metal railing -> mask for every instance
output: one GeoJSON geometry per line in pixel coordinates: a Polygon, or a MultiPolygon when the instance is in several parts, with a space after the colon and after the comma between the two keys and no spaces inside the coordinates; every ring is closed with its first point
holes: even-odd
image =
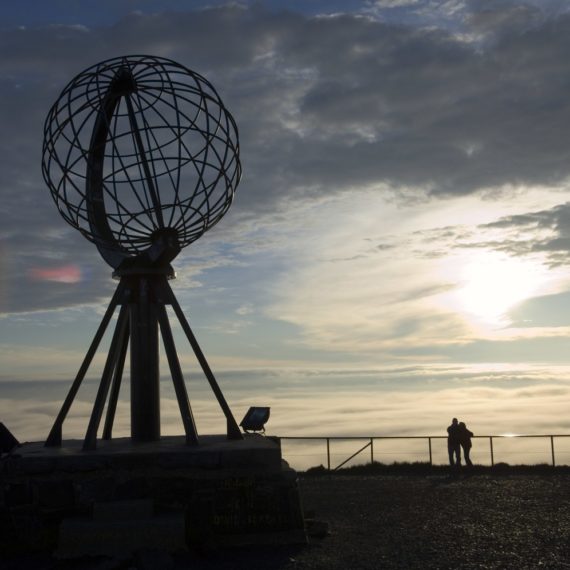
{"type": "MultiPolygon", "coordinates": [[[[320,436],[278,436],[279,441],[322,441],[326,442],[327,469],[330,471],[335,471],[341,468],[353,459],[368,449],[370,450],[370,463],[374,463],[374,442],[377,440],[424,440],[427,442],[429,457],[429,464],[433,466],[433,453],[432,440],[442,439],[446,440],[447,436],[440,436],[336,436],[332,437],[320,436]],[[338,441],[357,441],[360,440],[367,442],[354,453],[333,468],[331,465],[331,442],[338,441]]],[[[473,436],[473,439],[487,439],[489,443],[491,466],[495,466],[495,453],[493,443],[494,439],[546,438],[550,440],[551,463],[553,467],[556,466],[555,446],[554,444],[555,438],[569,438],[570,434],[506,434],[504,435],[493,435],[473,436]]]]}

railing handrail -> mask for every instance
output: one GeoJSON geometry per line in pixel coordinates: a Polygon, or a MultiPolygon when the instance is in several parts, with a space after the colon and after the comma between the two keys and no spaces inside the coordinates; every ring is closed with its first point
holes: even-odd
{"type": "MultiPolygon", "coordinates": [[[[413,440],[420,439],[428,441],[429,457],[429,463],[433,466],[432,443],[432,439],[447,439],[448,435],[420,435],[400,436],[388,435],[382,436],[378,435],[370,436],[274,436],[281,440],[321,440],[326,442],[327,463],[327,467],[330,472],[331,468],[330,441],[365,440],[369,442],[345,460],[340,463],[334,470],[338,469],[365,450],[369,447],[371,452],[370,463],[374,463],[374,448],[373,444],[374,440],[403,440],[401,439],[413,440]]],[[[570,437],[570,434],[498,434],[496,435],[481,435],[471,436],[474,438],[489,440],[491,465],[495,465],[494,456],[493,440],[499,438],[509,439],[526,438],[549,438],[550,442],[552,466],[556,466],[554,439],[570,437]]]]}
{"type": "MultiPolygon", "coordinates": [[[[372,435],[364,436],[358,436],[348,435],[346,436],[274,436],[280,439],[296,439],[323,440],[327,439],[332,440],[354,440],[385,439],[425,439],[429,438],[436,439],[447,439],[448,435],[425,435],[403,436],[372,435]]],[[[474,435],[473,438],[484,438],[488,439],[489,437],[498,438],[507,438],[511,439],[516,438],[534,438],[557,437],[570,437],[570,434],[491,434],[487,435],[474,435]]]]}

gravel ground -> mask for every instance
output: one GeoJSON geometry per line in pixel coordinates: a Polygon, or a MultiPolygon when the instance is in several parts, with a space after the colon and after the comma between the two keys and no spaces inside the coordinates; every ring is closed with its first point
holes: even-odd
{"type": "Polygon", "coordinates": [[[301,481],[306,510],[314,508],[319,517],[331,524],[331,536],[311,545],[296,557],[296,562],[282,568],[341,569],[421,568],[526,569],[546,568],[559,569],[570,568],[570,478],[566,476],[537,477],[516,475],[499,477],[491,476],[456,477],[364,476],[323,477],[301,481]]]}
{"type": "Polygon", "coordinates": [[[159,553],[150,553],[138,561],[122,562],[106,560],[92,560],[57,562],[47,558],[35,557],[19,561],[17,566],[0,564],[0,568],[41,568],[109,570],[113,568],[136,568],[234,570],[257,570],[464,569],[570,569],[570,475],[460,475],[456,477],[437,475],[324,475],[301,478],[300,485],[305,511],[330,524],[330,534],[323,538],[311,538],[309,545],[302,547],[245,548],[172,557],[159,553]]]}

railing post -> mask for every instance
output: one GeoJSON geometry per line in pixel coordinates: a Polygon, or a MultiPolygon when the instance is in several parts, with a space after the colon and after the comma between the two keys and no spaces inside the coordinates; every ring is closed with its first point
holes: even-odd
{"type": "Polygon", "coordinates": [[[330,473],[331,468],[330,449],[330,438],[327,437],[326,439],[327,451],[327,468],[330,473]]]}
{"type": "Polygon", "coordinates": [[[374,462],[374,441],[372,437],[370,439],[370,452],[371,466],[374,462]]]}
{"type": "Polygon", "coordinates": [[[556,466],[555,459],[554,440],[554,436],[552,434],[550,437],[551,445],[552,463],[553,467],[555,467],[556,466]]]}
{"type": "Polygon", "coordinates": [[[493,442],[493,438],[491,435],[489,438],[490,446],[491,462],[491,466],[494,466],[494,459],[493,442]]]}
{"type": "Polygon", "coordinates": [[[432,447],[432,438],[428,436],[429,457],[429,462],[430,466],[433,466],[432,447]]]}

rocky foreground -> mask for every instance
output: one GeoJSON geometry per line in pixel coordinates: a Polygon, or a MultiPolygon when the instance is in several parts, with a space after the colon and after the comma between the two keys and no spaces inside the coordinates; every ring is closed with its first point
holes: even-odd
{"type": "Polygon", "coordinates": [[[331,536],[311,545],[284,568],[339,569],[410,569],[414,568],[453,569],[559,569],[570,568],[570,476],[507,475],[503,476],[481,475],[453,477],[439,475],[435,476],[346,476],[303,480],[302,485],[305,508],[315,508],[319,517],[330,522],[331,536]]]}
{"type": "MultiPolygon", "coordinates": [[[[130,560],[92,559],[57,561],[40,554],[1,563],[0,568],[109,569],[115,568],[206,569],[312,570],[407,569],[570,569],[570,474],[566,471],[520,473],[464,472],[452,475],[442,470],[425,474],[346,474],[303,476],[300,483],[304,508],[310,520],[328,524],[328,533],[311,537],[309,545],[302,547],[256,547],[175,555],[157,552],[143,552],[130,560]]],[[[326,525],[314,524],[314,531],[326,531],[326,525]]]]}

